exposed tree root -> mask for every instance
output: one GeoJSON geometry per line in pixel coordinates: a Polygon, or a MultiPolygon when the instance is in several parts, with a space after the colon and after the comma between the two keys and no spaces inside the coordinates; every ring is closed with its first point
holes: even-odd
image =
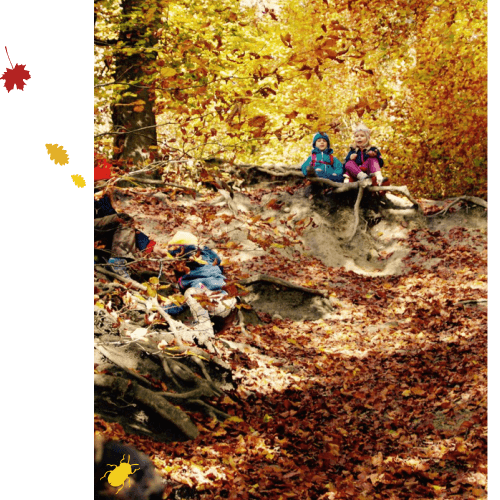
{"type": "MultiPolygon", "coordinates": [[[[214,380],[214,376],[210,374],[209,366],[217,374],[230,374],[230,367],[221,360],[207,354],[200,349],[184,346],[169,352],[163,352],[151,347],[156,345],[147,341],[137,341],[132,347],[131,343],[121,347],[102,344],[95,345],[96,349],[109,361],[120,370],[112,375],[95,374],[95,387],[109,390],[123,398],[125,394],[133,399],[135,404],[139,404],[154,412],[157,416],[173,425],[189,440],[197,436],[197,429],[185,411],[172,405],[169,401],[188,410],[200,411],[222,422],[230,416],[201,399],[219,397],[223,394],[219,380],[214,380]],[[167,392],[161,389],[159,383],[165,389],[162,379],[166,382],[167,386],[175,392],[167,392]],[[142,352],[148,356],[145,360],[139,360],[137,356],[142,352]],[[201,376],[193,371],[201,372],[201,376]],[[186,363],[192,363],[191,367],[186,363]]],[[[107,363],[107,370],[111,369],[107,363]]]]}
{"type": "MultiPolygon", "coordinates": [[[[364,191],[373,192],[390,191],[394,193],[398,193],[409,199],[413,206],[409,209],[413,210],[422,211],[422,209],[418,202],[412,196],[406,186],[374,186],[364,181],[344,183],[340,183],[318,177],[314,174],[306,178],[312,183],[327,186],[333,189],[334,194],[344,193],[350,191],[358,190],[358,194],[354,208],[354,224],[352,233],[347,242],[348,243],[354,238],[359,224],[359,208],[364,191]]],[[[293,177],[304,178],[302,171],[298,168],[287,166],[283,166],[263,167],[255,165],[237,165],[237,167],[246,171],[256,170],[267,175],[282,177],[293,177]]],[[[232,211],[236,215],[238,212],[232,211]]]]}
{"type": "Polygon", "coordinates": [[[359,210],[360,204],[363,194],[364,187],[360,184],[357,197],[354,207],[354,223],[352,233],[350,237],[346,242],[350,242],[354,237],[356,233],[359,222],[359,210]]]}
{"type": "Polygon", "coordinates": [[[165,420],[175,427],[188,439],[193,439],[197,437],[198,433],[198,429],[185,412],[179,409],[167,401],[161,395],[134,382],[123,378],[109,375],[94,374],[94,383],[97,387],[110,390],[115,393],[122,395],[128,394],[135,400],[143,405],[153,412],[162,419],[165,420]]]}
{"type": "Polygon", "coordinates": [[[411,195],[407,187],[405,186],[371,186],[373,185],[365,186],[363,185],[363,181],[344,183],[336,183],[327,179],[323,179],[315,177],[311,178],[307,178],[312,182],[327,185],[335,188],[333,193],[340,193],[360,189],[362,185],[364,190],[371,192],[389,191],[398,193],[404,196],[410,200],[416,210],[422,211],[420,204],[411,195]]]}
{"type": "Polygon", "coordinates": [[[444,209],[436,213],[428,216],[430,217],[434,217],[438,215],[445,215],[451,207],[462,201],[465,201],[477,205],[486,209],[488,208],[487,202],[478,197],[468,196],[462,196],[456,198],[444,209]]]}
{"type": "MultiPolygon", "coordinates": [[[[264,167],[247,165],[238,165],[241,167],[254,168],[259,171],[268,175],[284,177],[287,176],[304,178],[302,171],[300,169],[283,166],[264,167]]],[[[307,177],[309,181],[329,186],[334,188],[334,193],[341,193],[358,189],[360,188],[360,182],[339,183],[326,179],[313,176],[314,177],[307,177]]],[[[366,190],[370,192],[385,191],[397,192],[408,198],[410,201],[420,209],[420,205],[418,203],[411,195],[407,187],[405,186],[394,186],[364,186],[366,190]]]]}
{"type": "Polygon", "coordinates": [[[328,297],[328,294],[326,292],[319,290],[305,287],[289,282],[280,278],[275,277],[264,274],[260,274],[255,276],[243,279],[239,281],[240,284],[247,285],[259,282],[267,282],[299,291],[316,295],[319,295],[323,297],[328,297]]]}

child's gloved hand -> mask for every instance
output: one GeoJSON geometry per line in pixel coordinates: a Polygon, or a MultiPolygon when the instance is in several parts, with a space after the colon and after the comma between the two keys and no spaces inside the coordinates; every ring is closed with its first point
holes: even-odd
{"type": "Polygon", "coordinates": [[[356,160],[357,156],[357,154],[353,153],[355,154],[351,154],[350,156],[350,160],[356,160]]]}
{"type": "Polygon", "coordinates": [[[315,169],[314,169],[312,165],[308,165],[308,168],[307,166],[306,171],[307,177],[315,177],[316,175],[315,169]]]}
{"type": "Polygon", "coordinates": [[[370,151],[367,154],[371,157],[376,157],[377,155],[376,151],[372,151],[374,150],[370,151]]]}

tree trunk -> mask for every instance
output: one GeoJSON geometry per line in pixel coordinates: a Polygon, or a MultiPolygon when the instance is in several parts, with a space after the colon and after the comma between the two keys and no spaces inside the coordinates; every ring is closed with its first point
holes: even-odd
{"type": "MultiPolygon", "coordinates": [[[[142,13],[144,7],[149,6],[142,0],[123,0],[122,5],[123,22],[119,40],[125,44],[123,48],[115,50],[116,60],[115,81],[130,84],[120,90],[118,102],[112,104],[112,117],[114,129],[118,132],[124,132],[115,136],[115,152],[114,159],[131,160],[135,165],[156,154],[149,146],[157,146],[156,119],[154,111],[155,97],[154,90],[148,89],[148,80],[145,69],[152,59],[147,59],[148,52],[137,52],[138,42],[144,39],[144,33],[146,29],[146,22],[142,13]],[[126,49],[134,49],[134,53],[128,54],[126,49]],[[137,129],[142,129],[135,132],[129,132],[137,129]],[[136,95],[124,95],[131,93],[136,95]]],[[[157,42],[154,37],[150,35],[147,45],[152,46],[157,42]]]]}

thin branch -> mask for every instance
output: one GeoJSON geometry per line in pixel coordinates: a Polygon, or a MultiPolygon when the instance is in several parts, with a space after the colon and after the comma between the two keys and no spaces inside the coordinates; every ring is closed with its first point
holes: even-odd
{"type": "Polygon", "coordinates": [[[127,130],[119,132],[115,132],[109,131],[98,134],[94,136],[94,139],[107,135],[121,135],[125,134],[134,133],[141,130],[147,129],[156,128],[167,125],[178,125],[178,123],[176,122],[165,122],[165,123],[154,125],[144,127],[127,131],[127,130]]]}
{"type": "Polygon", "coordinates": [[[125,283],[130,283],[136,288],[143,291],[147,291],[147,287],[139,283],[134,280],[125,278],[122,276],[113,272],[107,270],[103,267],[99,265],[95,265],[95,270],[101,273],[116,279],[125,283]]]}
{"type": "Polygon", "coordinates": [[[407,187],[408,186],[370,186],[366,189],[370,192],[388,191],[400,193],[407,198],[412,202],[414,206],[416,206],[418,211],[422,211],[421,207],[417,200],[412,197],[407,187]]]}
{"type": "Polygon", "coordinates": [[[101,40],[94,37],[94,45],[102,47],[115,46],[118,42],[118,40],[101,40]]]}
{"type": "Polygon", "coordinates": [[[108,82],[110,83],[106,83],[94,85],[94,89],[108,86],[119,85],[129,86],[131,85],[130,83],[120,82],[108,82]]]}
{"type": "MultiPolygon", "coordinates": [[[[109,135],[117,135],[130,134],[135,133],[139,131],[154,128],[156,128],[168,125],[176,125],[178,126],[183,124],[176,122],[164,122],[164,123],[148,126],[130,130],[126,130],[119,132],[114,132],[110,131],[99,134],[94,136],[94,140],[95,139],[102,136],[109,135]]],[[[211,112],[204,115],[194,116],[184,120],[184,123],[203,118],[215,114],[215,112],[211,112]]]]}
{"type": "Polygon", "coordinates": [[[473,203],[486,209],[487,209],[487,202],[477,197],[469,196],[460,196],[462,197],[455,198],[453,202],[444,209],[436,213],[429,216],[430,217],[432,217],[443,214],[444,216],[448,211],[448,210],[456,204],[461,201],[465,201],[473,203]]]}

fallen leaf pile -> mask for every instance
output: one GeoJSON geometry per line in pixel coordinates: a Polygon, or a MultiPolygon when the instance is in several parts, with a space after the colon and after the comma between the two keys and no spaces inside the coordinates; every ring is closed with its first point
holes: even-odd
{"type": "Polygon", "coordinates": [[[171,235],[180,222],[193,228],[201,239],[213,239],[219,253],[229,262],[224,272],[232,282],[246,276],[264,272],[300,285],[325,290],[335,310],[333,317],[314,321],[295,321],[260,315],[264,322],[257,326],[246,325],[246,334],[236,324],[218,337],[222,340],[241,342],[248,346],[244,353],[217,345],[230,365],[239,389],[211,402],[234,417],[221,424],[191,412],[201,434],[192,442],[166,444],[123,432],[122,426],[95,418],[96,433],[126,442],[149,455],[167,482],[165,498],[234,499],[369,499],[486,498],[487,389],[486,254],[486,237],[483,230],[456,226],[448,231],[410,229],[401,244],[409,249],[402,274],[391,276],[365,276],[340,268],[327,268],[320,260],[305,253],[299,235],[312,220],[293,221],[286,212],[274,219],[246,214],[216,216],[221,209],[210,204],[214,196],[198,199],[195,207],[170,199],[164,203],[148,195],[147,191],[133,190],[135,207],[159,234],[171,235]],[[255,258],[241,252],[240,244],[222,229],[233,221],[249,232],[248,239],[264,251],[255,258]]]}

